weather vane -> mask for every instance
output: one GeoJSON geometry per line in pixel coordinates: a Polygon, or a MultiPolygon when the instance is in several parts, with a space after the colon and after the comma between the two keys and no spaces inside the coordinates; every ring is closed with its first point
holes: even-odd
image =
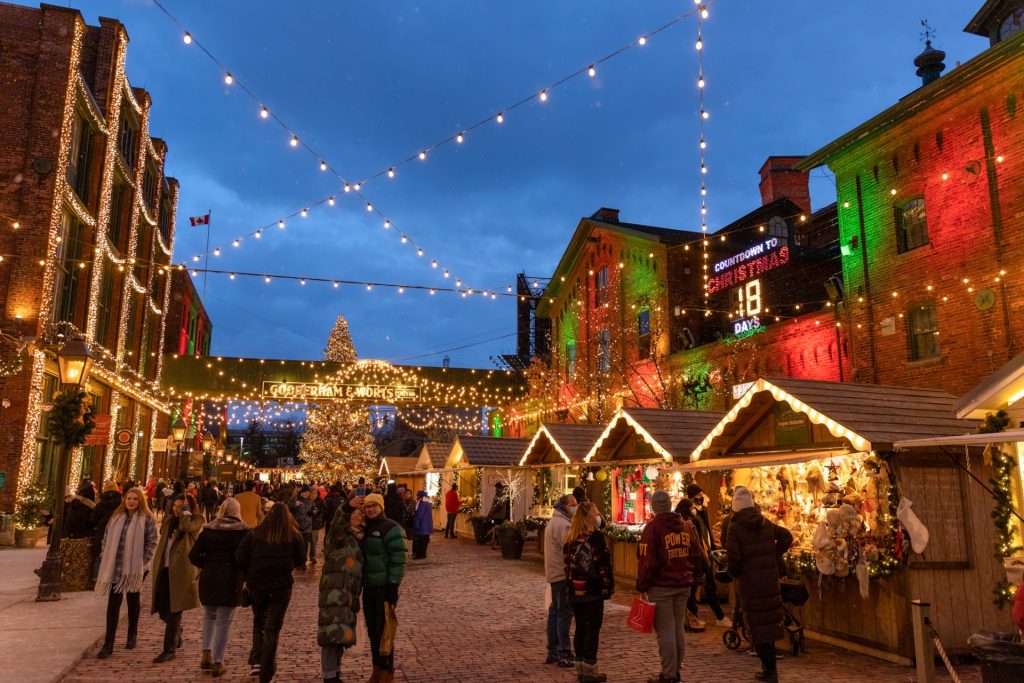
{"type": "Polygon", "coordinates": [[[924,30],[920,35],[921,39],[930,45],[931,40],[934,36],[936,32],[928,23],[927,19],[921,19],[920,24],[924,30]]]}

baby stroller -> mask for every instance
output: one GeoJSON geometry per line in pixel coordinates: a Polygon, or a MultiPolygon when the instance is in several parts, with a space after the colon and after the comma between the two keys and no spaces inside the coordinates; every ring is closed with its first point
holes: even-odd
{"type": "MultiPolygon", "coordinates": [[[[809,598],[809,592],[800,580],[781,579],[780,583],[783,606],[784,619],[783,623],[786,634],[791,646],[793,656],[799,656],[801,651],[806,652],[804,641],[804,631],[801,623],[793,612],[791,608],[803,606],[809,598]]],[[[734,610],[733,619],[733,627],[724,632],[722,638],[724,645],[730,650],[738,650],[744,640],[749,641],[749,637],[746,631],[742,610],[737,599],[734,610]]],[[[724,556],[721,560],[714,558],[724,567],[724,556]]]]}

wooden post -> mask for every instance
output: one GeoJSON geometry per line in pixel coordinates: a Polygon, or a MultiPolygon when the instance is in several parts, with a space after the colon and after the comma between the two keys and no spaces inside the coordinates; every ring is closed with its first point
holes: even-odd
{"type": "Polygon", "coordinates": [[[911,600],[916,676],[917,683],[934,683],[935,679],[934,651],[928,628],[924,621],[929,617],[930,603],[919,600],[911,600]]]}

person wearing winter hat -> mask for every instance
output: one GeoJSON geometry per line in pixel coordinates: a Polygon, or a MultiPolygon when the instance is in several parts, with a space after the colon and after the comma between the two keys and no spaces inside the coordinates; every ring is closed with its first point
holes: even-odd
{"type": "Polygon", "coordinates": [[[241,602],[243,574],[235,556],[237,547],[248,532],[248,527],[242,519],[240,505],[236,499],[228,497],[220,507],[214,519],[206,524],[189,553],[189,562],[201,570],[198,583],[199,599],[205,610],[202,632],[202,656],[200,668],[211,672],[214,677],[225,675],[224,654],[229,637],[234,612],[241,602]]]}
{"type": "Polygon", "coordinates": [[[691,592],[687,605],[689,627],[693,630],[705,631],[705,624],[698,616],[698,594],[703,593],[708,605],[716,617],[716,625],[728,628],[732,626],[731,620],[726,617],[723,609],[718,600],[717,591],[714,575],[714,568],[709,560],[717,547],[711,528],[707,507],[707,500],[700,486],[692,482],[686,489],[686,502],[690,502],[690,511],[683,517],[693,523],[698,533],[704,554],[708,558],[701,587],[695,585],[691,592]]]}
{"type": "Polygon", "coordinates": [[[695,580],[704,570],[704,560],[699,538],[693,523],[673,512],[670,496],[664,491],[656,491],[650,500],[654,516],[645,527],[637,549],[638,565],[637,591],[647,600],[655,604],[654,628],[659,648],[661,670],[659,674],[648,679],[648,683],[675,683],[681,680],[681,669],[685,646],[686,603],[695,580]]]}
{"type": "Polygon", "coordinates": [[[370,643],[374,675],[369,679],[381,683],[389,683],[394,680],[394,647],[387,655],[380,652],[385,628],[387,611],[396,607],[406,562],[406,541],[404,531],[399,524],[384,514],[385,497],[375,493],[366,496],[363,502],[363,511],[365,516],[364,535],[360,542],[364,560],[362,603],[364,618],[370,643]]]}
{"type": "Polygon", "coordinates": [[[415,509],[412,526],[413,530],[413,538],[412,559],[427,559],[427,549],[433,529],[433,513],[432,506],[426,491],[420,490],[416,495],[418,502],[415,509]]]}
{"type": "Polygon", "coordinates": [[[793,543],[793,537],[789,531],[765,518],[755,504],[750,490],[741,486],[735,489],[732,501],[733,516],[726,539],[728,570],[736,581],[747,633],[762,664],[762,670],[756,674],[756,678],[774,683],[778,681],[775,642],[785,636],[782,624],[784,615],[779,577],[785,575],[784,554],[793,543]]]}
{"type": "MultiPolygon", "coordinates": [[[[303,538],[306,558],[310,557],[310,551],[313,541],[313,495],[308,485],[303,485],[291,500],[289,504],[289,509],[303,538]]],[[[305,569],[304,565],[299,569],[305,569]]]]}

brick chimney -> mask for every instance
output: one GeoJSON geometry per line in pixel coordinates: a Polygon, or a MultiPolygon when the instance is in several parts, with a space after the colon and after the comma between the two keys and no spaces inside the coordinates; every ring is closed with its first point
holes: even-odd
{"type": "Polygon", "coordinates": [[[608,208],[602,207],[592,214],[591,218],[602,221],[612,223],[619,223],[619,210],[615,208],[608,208]]]}
{"type": "Polygon", "coordinates": [[[804,157],[792,156],[770,156],[759,170],[761,178],[759,185],[763,206],[782,198],[788,198],[803,210],[810,212],[811,206],[807,174],[797,170],[793,167],[804,157]]]}

